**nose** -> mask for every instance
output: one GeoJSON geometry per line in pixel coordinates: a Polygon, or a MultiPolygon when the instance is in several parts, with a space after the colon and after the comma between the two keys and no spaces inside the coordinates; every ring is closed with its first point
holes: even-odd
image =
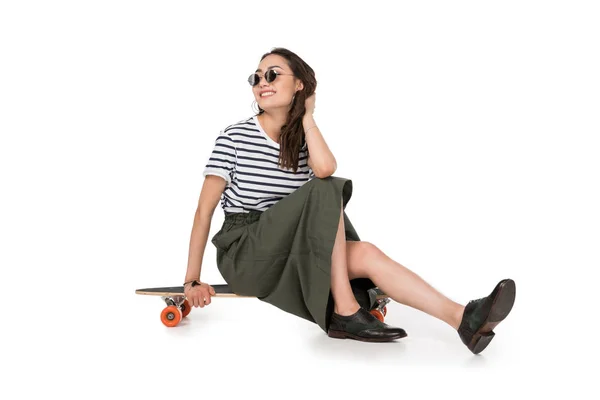
{"type": "Polygon", "coordinates": [[[258,86],[262,88],[262,87],[267,86],[268,86],[269,83],[267,81],[265,75],[261,76],[259,74],[259,84],[258,86]],[[263,80],[264,80],[265,85],[262,84],[263,80]]]}

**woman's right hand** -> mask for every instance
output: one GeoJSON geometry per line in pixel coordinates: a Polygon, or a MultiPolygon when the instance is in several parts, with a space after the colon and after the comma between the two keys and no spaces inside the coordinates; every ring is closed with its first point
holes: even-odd
{"type": "Polygon", "coordinates": [[[211,302],[211,296],[215,295],[215,291],[213,287],[206,283],[202,282],[201,284],[193,287],[191,283],[186,284],[184,288],[184,293],[191,307],[199,307],[203,308],[205,305],[209,305],[211,302]]]}

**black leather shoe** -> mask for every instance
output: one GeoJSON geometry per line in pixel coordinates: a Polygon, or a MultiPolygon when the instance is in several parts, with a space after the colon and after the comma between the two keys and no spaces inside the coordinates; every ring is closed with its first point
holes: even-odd
{"type": "Polygon", "coordinates": [[[511,310],[515,301],[516,289],[515,282],[511,279],[504,279],[497,284],[495,288],[489,296],[471,301],[466,305],[460,325],[458,329],[458,333],[463,343],[476,355],[486,348],[496,334],[492,331],[500,321],[505,319],[511,310]]]}
{"type": "Polygon", "coordinates": [[[328,332],[329,337],[342,339],[349,338],[361,341],[372,342],[387,342],[408,336],[403,329],[392,327],[380,321],[368,311],[361,307],[356,313],[349,316],[343,316],[333,312],[328,332]]]}

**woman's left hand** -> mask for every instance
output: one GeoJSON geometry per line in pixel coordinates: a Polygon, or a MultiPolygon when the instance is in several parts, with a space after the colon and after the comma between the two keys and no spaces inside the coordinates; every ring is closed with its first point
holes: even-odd
{"type": "Polygon", "coordinates": [[[314,113],[316,98],[316,92],[315,92],[305,100],[305,106],[306,112],[305,110],[305,115],[311,115],[314,113]]]}

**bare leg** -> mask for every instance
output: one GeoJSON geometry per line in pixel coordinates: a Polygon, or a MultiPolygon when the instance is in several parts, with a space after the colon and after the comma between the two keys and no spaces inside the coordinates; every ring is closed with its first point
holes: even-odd
{"type": "Polygon", "coordinates": [[[415,273],[389,257],[375,246],[368,242],[356,242],[348,241],[347,246],[347,258],[349,275],[350,279],[361,277],[370,278],[378,287],[395,301],[422,311],[447,323],[454,328],[458,329],[463,315],[464,307],[448,298],[434,288],[415,273]]]}
{"type": "Polygon", "coordinates": [[[343,214],[343,202],[342,205],[339,223],[332,254],[331,281],[331,289],[334,300],[334,312],[340,315],[351,315],[357,312],[360,307],[352,291],[349,278],[347,266],[347,255],[345,229],[343,214]]]}
{"type": "Polygon", "coordinates": [[[447,323],[457,330],[460,324],[463,315],[464,307],[448,298],[434,288],[417,274],[383,254],[383,257],[379,257],[376,262],[377,268],[372,281],[383,291],[396,301],[422,311],[439,319],[447,323]]]}

